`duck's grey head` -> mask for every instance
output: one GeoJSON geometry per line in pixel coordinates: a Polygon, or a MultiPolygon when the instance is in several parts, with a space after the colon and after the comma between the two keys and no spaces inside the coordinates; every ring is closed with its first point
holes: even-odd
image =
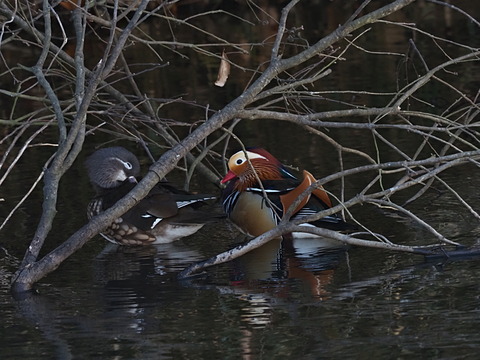
{"type": "Polygon", "coordinates": [[[104,189],[117,187],[123,182],[128,179],[135,181],[134,178],[139,175],[140,167],[139,162],[134,154],[122,147],[110,147],[108,148],[103,148],[96,151],[88,157],[85,164],[87,169],[90,180],[93,185],[104,189]]]}

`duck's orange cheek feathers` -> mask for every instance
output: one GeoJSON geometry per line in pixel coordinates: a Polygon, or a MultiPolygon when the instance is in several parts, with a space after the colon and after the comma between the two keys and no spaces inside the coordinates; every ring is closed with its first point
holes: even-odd
{"type": "Polygon", "coordinates": [[[230,215],[230,219],[242,230],[252,236],[258,236],[272,229],[276,226],[276,223],[270,208],[266,206],[265,201],[261,196],[247,192],[245,192],[240,195],[237,203],[230,215]]]}

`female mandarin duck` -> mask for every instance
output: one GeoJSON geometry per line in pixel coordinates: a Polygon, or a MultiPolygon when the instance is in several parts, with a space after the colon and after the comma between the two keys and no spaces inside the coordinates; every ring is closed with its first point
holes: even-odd
{"type": "MultiPolygon", "coordinates": [[[[149,192],[150,193],[135,206],[113,222],[101,235],[109,241],[121,245],[144,245],[169,243],[197,232],[207,222],[216,220],[219,216],[211,212],[203,211],[196,209],[207,200],[216,198],[208,195],[195,195],[176,189],[167,182],[161,182],[149,192]]],[[[89,219],[109,208],[136,186],[140,167],[138,160],[131,152],[121,147],[111,147],[97,150],[85,161],[90,180],[97,192],[97,196],[89,203],[87,213],[89,219]]]]}
{"type": "MultiPolygon", "coordinates": [[[[230,220],[234,223],[244,232],[253,236],[258,236],[276,226],[291,205],[303,191],[317,180],[307,170],[303,170],[303,179],[299,179],[287,170],[283,164],[267,151],[261,148],[251,148],[246,151],[240,151],[231,156],[228,162],[229,171],[221,182],[228,184],[223,193],[223,207],[230,220]]],[[[313,214],[326,209],[332,207],[331,200],[323,188],[316,189],[299,204],[292,215],[291,219],[313,214]]],[[[347,230],[352,226],[346,223],[338,215],[330,215],[308,225],[337,230],[347,230]]],[[[303,233],[301,237],[314,236],[303,233]]]]}

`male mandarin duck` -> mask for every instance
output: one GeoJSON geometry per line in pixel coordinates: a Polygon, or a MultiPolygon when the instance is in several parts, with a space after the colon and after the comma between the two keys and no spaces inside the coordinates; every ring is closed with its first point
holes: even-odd
{"type": "MultiPolygon", "coordinates": [[[[251,148],[246,151],[240,151],[231,156],[228,162],[229,170],[221,182],[228,183],[223,193],[223,206],[228,218],[244,232],[252,236],[258,236],[276,226],[291,205],[303,191],[316,181],[312,174],[305,170],[303,172],[303,179],[299,179],[286,169],[283,164],[267,151],[261,148],[251,148]]],[[[323,188],[317,188],[298,205],[291,218],[292,220],[306,215],[313,214],[332,207],[331,200],[323,188]]],[[[307,225],[336,230],[346,230],[352,227],[342,220],[338,215],[334,214],[323,218],[307,225]]],[[[303,235],[293,234],[300,237],[313,236],[301,233],[303,235]]]]}
{"type": "MultiPolygon", "coordinates": [[[[197,209],[208,200],[216,198],[209,195],[195,195],[177,189],[170,184],[162,181],[154,187],[146,197],[110,225],[101,235],[110,242],[122,245],[144,245],[168,243],[195,233],[207,222],[214,221],[224,215],[217,215],[211,211],[204,211],[197,209]]],[[[89,203],[87,213],[89,219],[111,207],[136,186],[140,167],[139,162],[134,154],[122,147],[111,147],[97,150],[85,161],[89,177],[97,193],[96,197],[89,203]]]]}

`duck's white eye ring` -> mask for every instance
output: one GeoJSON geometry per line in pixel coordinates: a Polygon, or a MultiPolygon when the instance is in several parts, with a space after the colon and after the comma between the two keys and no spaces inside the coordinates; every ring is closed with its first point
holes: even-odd
{"type": "Polygon", "coordinates": [[[133,167],[131,163],[129,162],[123,162],[122,160],[122,162],[124,166],[127,170],[131,170],[133,167]]]}
{"type": "Polygon", "coordinates": [[[244,160],[240,158],[236,160],[236,164],[239,165],[241,165],[244,161],[244,160]]]}

